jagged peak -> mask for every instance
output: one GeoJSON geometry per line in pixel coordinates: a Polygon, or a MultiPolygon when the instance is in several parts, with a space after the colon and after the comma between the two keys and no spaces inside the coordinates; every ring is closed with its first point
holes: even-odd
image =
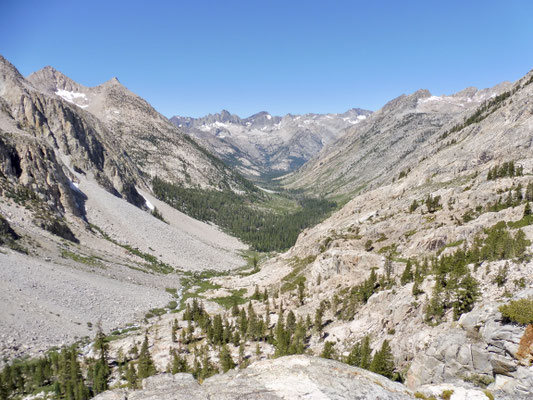
{"type": "Polygon", "coordinates": [[[125,88],[124,84],[123,86],[122,84],[117,77],[112,77],[112,78],[105,82],[97,86],[98,87],[105,87],[103,88],[110,87],[114,87],[119,88],[117,87],[125,88]]]}
{"type": "Polygon", "coordinates": [[[418,99],[419,98],[424,98],[429,97],[431,96],[431,92],[427,89],[420,89],[407,97],[409,97],[418,99]]]}
{"type": "Polygon", "coordinates": [[[121,84],[118,78],[116,77],[112,77],[111,79],[107,81],[107,83],[112,84],[116,84],[121,85],[121,84]]]}
{"type": "Polygon", "coordinates": [[[413,108],[417,106],[418,100],[431,97],[431,92],[427,89],[420,89],[408,95],[403,94],[395,98],[387,103],[381,108],[380,112],[388,112],[395,109],[402,108],[413,108]]]}

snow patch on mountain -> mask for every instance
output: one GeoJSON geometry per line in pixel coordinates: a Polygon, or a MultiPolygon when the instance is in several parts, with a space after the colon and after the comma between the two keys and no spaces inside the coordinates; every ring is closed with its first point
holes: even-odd
{"type": "Polygon", "coordinates": [[[58,90],[54,93],[57,95],[62,98],[66,101],[77,105],[80,107],[85,108],[89,105],[87,104],[82,104],[84,103],[88,103],[88,99],[86,94],[85,93],[81,93],[70,91],[69,91],[62,89],[56,89],[58,90]]]}

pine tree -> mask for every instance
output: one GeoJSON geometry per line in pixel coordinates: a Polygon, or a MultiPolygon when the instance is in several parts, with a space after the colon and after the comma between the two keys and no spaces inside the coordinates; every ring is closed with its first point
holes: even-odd
{"type": "Polygon", "coordinates": [[[136,388],[137,386],[137,379],[138,379],[136,371],[134,365],[133,361],[132,361],[128,363],[128,365],[126,373],[126,379],[128,383],[128,387],[131,388],[136,388]]]}
{"type": "Polygon", "coordinates": [[[245,309],[243,307],[240,312],[239,321],[238,319],[239,328],[241,336],[245,336],[248,326],[248,321],[245,309]]]}
{"type": "Polygon", "coordinates": [[[270,315],[270,305],[268,301],[266,305],[265,316],[265,325],[266,329],[269,329],[271,324],[270,315]]]}
{"type": "Polygon", "coordinates": [[[200,375],[200,380],[206,379],[207,378],[213,375],[218,372],[218,371],[215,366],[211,363],[208,352],[207,346],[202,347],[202,367],[200,375]]]}
{"type": "Polygon", "coordinates": [[[258,285],[256,283],[255,288],[255,290],[253,295],[252,295],[251,299],[256,300],[260,300],[261,298],[261,294],[260,294],[258,285]]]}
{"type": "Polygon", "coordinates": [[[222,372],[225,373],[231,369],[233,369],[235,366],[234,360],[232,358],[229,350],[226,344],[223,344],[221,348],[219,356],[220,364],[222,372]]]}
{"type": "Polygon", "coordinates": [[[275,353],[276,356],[283,356],[287,354],[288,350],[289,342],[287,337],[287,333],[285,329],[283,312],[279,312],[278,319],[275,330],[275,344],[276,348],[275,353]]]}
{"type": "Polygon", "coordinates": [[[473,309],[475,302],[480,295],[478,282],[468,273],[461,281],[457,290],[455,294],[455,300],[453,304],[454,318],[456,321],[464,313],[470,312],[473,309]]]}
{"type": "Polygon", "coordinates": [[[218,345],[222,344],[223,335],[223,331],[222,318],[220,314],[218,314],[214,316],[213,322],[212,341],[214,345],[218,345]]]}
{"type": "Polygon", "coordinates": [[[186,358],[181,356],[174,348],[171,352],[172,354],[172,359],[171,372],[172,374],[189,372],[189,367],[186,358]]]}
{"type": "Polygon", "coordinates": [[[419,295],[423,293],[424,293],[420,288],[420,281],[415,279],[414,284],[412,288],[412,292],[413,296],[417,297],[419,295]]]}
{"type": "Polygon", "coordinates": [[[529,182],[527,186],[526,187],[525,198],[527,202],[533,201],[533,182],[529,182]]]}
{"type": "Polygon", "coordinates": [[[404,285],[409,282],[413,281],[414,277],[413,278],[412,268],[412,264],[410,259],[408,259],[406,266],[402,274],[401,279],[401,284],[404,285]]]}
{"type": "Polygon", "coordinates": [[[306,327],[304,321],[300,318],[296,326],[296,328],[289,347],[289,354],[303,354],[305,351],[305,340],[307,333],[306,327]]]}
{"type": "Polygon", "coordinates": [[[326,341],[324,344],[324,347],[320,357],[328,359],[336,359],[336,353],[334,347],[335,343],[330,341],[326,341]]]}
{"type": "Polygon", "coordinates": [[[439,281],[437,280],[433,289],[431,300],[426,304],[425,311],[425,320],[428,322],[434,321],[439,324],[441,318],[444,316],[444,303],[442,298],[443,294],[442,291],[442,287],[439,281]]]}
{"type": "Polygon", "coordinates": [[[248,364],[248,362],[245,356],[245,352],[244,343],[241,343],[239,347],[239,369],[245,369],[248,364]]]}
{"type": "Polygon", "coordinates": [[[236,300],[233,304],[231,311],[232,316],[234,317],[238,317],[240,312],[236,300]]]}
{"type": "Polygon", "coordinates": [[[370,337],[366,335],[362,342],[361,347],[361,355],[359,367],[366,369],[368,369],[369,368],[372,361],[372,349],[370,346],[370,337]]]}
{"type": "Polygon", "coordinates": [[[371,371],[382,375],[390,379],[393,377],[395,367],[393,355],[389,343],[385,339],[380,350],[376,352],[369,368],[371,371]]]}
{"type": "Polygon", "coordinates": [[[141,380],[145,378],[156,374],[157,371],[154,364],[148,348],[148,339],[146,334],[144,340],[142,344],[138,362],[138,378],[141,380]]]}
{"type": "Polygon", "coordinates": [[[306,315],[305,324],[306,330],[309,330],[311,327],[312,323],[311,318],[309,314],[306,315]]]}
{"type": "Polygon", "coordinates": [[[286,324],[286,330],[289,337],[290,338],[295,331],[296,325],[296,319],[295,315],[291,309],[287,315],[286,324]]]}
{"type": "Polygon", "coordinates": [[[171,339],[174,344],[177,340],[177,334],[176,336],[177,330],[177,320],[175,320],[172,322],[171,331],[171,339]]]}
{"type": "Polygon", "coordinates": [[[359,342],[352,347],[352,349],[346,359],[345,362],[350,365],[359,367],[361,363],[361,343],[359,342]]]}
{"type": "Polygon", "coordinates": [[[322,330],[322,325],[323,311],[321,306],[320,306],[316,309],[314,323],[316,332],[319,334],[321,334],[322,330]]]}
{"type": "Polygon", "coordinates": [[[298,298],[301,306],[302,305],[304,304],[305,296],[305,285],[303,280],[300,280],[298,283],[298,298]]]}
{"type": "Polygon", "coordinates": [[[98,322],[98,327],[94,343],[94,348],[97,353],[99,353],[99,359],[94,363],[93,368],[93,392],[100,393],[108,389],[108,380],[110,373],[110,371],[107,360],[108,356],[107,354],[109,346],[105,340],[105,336],[101,328],[101,324],[98,322]]]}
{"type": "Polygon", "coordinates": [[[241,338],[240,334],[238,330],[236,330],[234,334],[232,340],[233,338],[232,342],[234,346],[239,346],[241,342],[241,338]]]}

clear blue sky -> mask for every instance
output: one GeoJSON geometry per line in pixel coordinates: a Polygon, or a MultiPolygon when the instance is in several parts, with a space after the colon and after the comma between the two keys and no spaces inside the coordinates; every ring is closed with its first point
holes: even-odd
{"type": "Polygon", "coordinates": [[[248,0],[132,1],[44,1],[0,0],[0,52],[26,75],[49,64],[84,85],[95,86],[115,76],[128,88],[146,99],[161,113],[196,116],[217,112],[224,108],[244,117],[264,109],[274,114],[317,112],[342,112],[353,107],[376,109],[400,94],[426,88],[436,95],[455,92],[469,86],[488,87],[504,80],[516,80],[533,68],[533,1],[451,1],[334,1],[248,0]]]}

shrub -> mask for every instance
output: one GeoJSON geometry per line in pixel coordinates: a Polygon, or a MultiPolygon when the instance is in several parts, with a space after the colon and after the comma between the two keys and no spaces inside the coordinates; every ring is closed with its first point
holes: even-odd
{"type": "Polygon", "coordinates": [[[504,318],[513,322],[523,325],[533,324],[533,298],[529,298],[527,299],[521,299],[512,301],[505,305],[500,306],[499,310],[504,318]]]}
{"type": "Polygon", "coordinates": [[[170,301],[167,306],[167,308],[172,309],[172,310],[177,308],[177,302],[175,301],[170,301]]]}
{"type": "Polygon", "coordinates": [[[450,399],[454,392],[453,390],[444,390],[441,395],[441,398],[445,400],[450,400],[450,399]]]}

